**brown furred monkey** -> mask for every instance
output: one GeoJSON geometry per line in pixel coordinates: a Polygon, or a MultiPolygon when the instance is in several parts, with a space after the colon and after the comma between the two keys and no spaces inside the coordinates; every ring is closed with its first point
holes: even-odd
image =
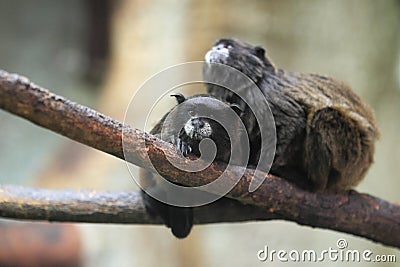
{"type": "MultiPolygon", "coordinates": [[[[344,83],[327,76],[306,73],[290,72],[277,68],[265,54],[264,49],[258,46],[253,46],[234,38],[219,39],[205,57],[207,63],[204,67],[203,74],[208,79],[219,83],[224,79],[235,79],[235,77],[215,75],[213,63],[225,64],[246,74],[259,88],[265,97],[274,116],[277,141],[275,157],[270,172],[287,179],[309,190],[331,190],[336,191],[348,189],[356,185],[365,175],[373,160],[374,144],[379,135],[373,111],[344,83]]],[[[241,118],[246,124],[253,150],[251,154],[256,153],[256,148],[261,146],[260,139],[260,131],[255,118],[249,107],[233,92],[212,84],[207,84],[208,93],[213,96],[226,102],[239,104],[244,110],[241,118]]],[[[251,99],[252,108],[261,109],[265,103],[252,96],[254,92],[245,88],[238,88],[251,99]]]]}

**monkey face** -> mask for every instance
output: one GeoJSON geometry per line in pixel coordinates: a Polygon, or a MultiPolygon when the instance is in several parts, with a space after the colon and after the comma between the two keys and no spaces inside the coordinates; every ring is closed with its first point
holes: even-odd
{"type": "Polygon", "coordinates": [[[265,58],[265,51],[262,47],[256,46],[252,46],[234,38],[219,39],[212,48],[206,53],[205,58],[206,63],[219,63],[227,65],[232,67],[240,71],[257,83],[262,79],[263,75],[263,71],[269,66],[266,65],[270,62],[265,58]]]}
{"type": "Polygon", "coordinates": [[[203,103],[196,103],[196,106],[192,106],[188,113],[190,117],[183,126],[179,133],[179,137],[191,142],[198,142],[202,140],[207,138],[211,139],[215,142],[220,142],[225,143],[229,142],[229,137],[227,132],[225,128],[226,127],[229,128],[234,125],[234,122],[231,122],[232,125],[226,125],[227,123],[222,122],[225,126],[221,125],[221,121],[219,122],[215,119],[217,111],[218,112],[223,115],[229,107],[223,108],[217,108],[212,105],[208,104],[207,107],[203,107],[203,103]],[[208,107],[207,111],[203,110],[208,107]]]}
{"type": "Polygon", "coordinates": [[[212,134],[213,133],[213,129],[210,124],[209,119],[200,117],[193,117],[186,122],[183,128],[186,134],[191,138],[197,140],[201,140],[205,138],[209,138],[212,134]]]}
{"type": "MultiPolygon", "coordinates": [[[[214,143],[217,149],[215,158],[220,161],[228,162],[231,148],[231,137],[235,143],[239,143],[240,141],[238,136],[242,134],[239,130],[240,128],[241,120],[238,113],[242,112],[237,105],[226,105],[213,98],[208,95],[199,95],[187,98],[180,94],[172,94],[179,101],[177,106],[169,112],[168,116],[164,118],[163,123],[166,134],[171,137],[172,141],[184,156],[191,154],[200,157],[200,144],[202,140],[209,139],[214,143]],[[235,134],[233,137],[227,133],[235,134]]],[[[205,142],[203,148],[208,149],[207,144],[210,142],[205,142]]]]}
{"type": "MultiPolygon", "coordinates": [[[[228,133],[224,127],[219,123],[211,118],[207,117],[199,117],[195,116],[187,121],[179,133],[178,138],[179,148],[183,155],[191,154],[195,155],[199,157],[201,153],[200,150],[200,144],[202,140],[208,139],[212,141],[215,145],[217,150],[216,153],[215,158],[220,161],[228,161],[230,153],[231,148],[231,144],[230,139],[228,133]]],[[[212,150],[212,146],[210,147],[211,143],[203,143],[203,149],[212,150]]],[[[206,152],[205,157],[207,158],[208,151],[204,151],[206,152]]]]}
{"type": "Polygon", "coordinates": [[[225,143],[229,142],[229,138],[228,134],[226,130],[220,123],[216,121],[211,118],[203,117],[193,117],[187,121],[181,131],[180,136],[185,135],[190,139],[194,141],[200,141],[207,138],[214,140],[212,141],[217,141],[225,143]]]}

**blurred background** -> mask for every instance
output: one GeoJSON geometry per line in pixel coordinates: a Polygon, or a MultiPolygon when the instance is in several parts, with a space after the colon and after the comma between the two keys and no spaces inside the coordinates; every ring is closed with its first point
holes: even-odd
{"type": "MultiPolygon", "coordinates": [[[[391,201],[400,202],[400,166],[400,138],[400,1],[380,1],[368,0],[250,1],[215,0],[196,1],[84,0],[58,1],[50,0],[22,1],[0,0],[0,68],[27,76],[36,83],[81,104],[87,105],[121,121],[130,99],[143,82],[158,71],[175,64],[202,59],[215,40],[221,37],[237,37],[249,43],[263,46],[276,65],[287,70],[328,74],[346,82],[375,110],[382,135],[376,146],[375,163],[357,190],[391,201]]],[[[375,254],[397,254],[397,263],[385,263],[381,266],[397,266],[400,259],[399,251],[347,234],[302,226],[289,222],[279,221],[195,226],[190,236],[184,240],[176,240],[167,228],[159,226],[143,226],[14,222],[10,220],[0,220],[0,266],[248,266],[261,266],[268,263],[257,260],[257,252],[263,248],[292,250],[336,248],[336,240],[345,237],[351,249],[370,249],[375,254]]],[[[112,190],[138,190],[124,162],[118,159],[67,139],[0,110],[0,183],[57,188],[112,190]]],[[[275,261],[274,266],[292,264],[275,261]]],[[[309,266],[311,263],[297,263],[296,266],[309,266]]],[[[321,265],[332,265],[328,262],[321,265]]]]}

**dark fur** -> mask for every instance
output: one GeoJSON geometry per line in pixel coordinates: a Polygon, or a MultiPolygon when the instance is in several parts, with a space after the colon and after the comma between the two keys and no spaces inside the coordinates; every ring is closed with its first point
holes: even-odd
{"type": "MultiPolygon", "coordinates": [[[[275,119],[277,138],[276,152],[271,172],[284,177],[310,189],[315,190],[331,189],[336,191],[350,188],[356,185],[365,175],[373,160],[374,144],[379,135],[374,116],[372,110],[344,83],[323,75],[291,72],[276,68],[261,47],[249,45],[237,39],[221,39],[215,43],[211,62],[226,64],[244,73],[254,81],[265,96],[275,119]],[[218,50],[224,48],[229,49],[229,57],[219,56],[218,50]]],[[[251,155],[257,155],[257,151],[261,146],[258,126],[255,118],[249,108],[245,107],[245,111],[242,117],[247,123],[250,138],[253,142],[251,155]]],[[[223,88],[209,84],[207,89],[210,94],[224,101],[246,106],[237,95],[223,88]]],[[[234,79],[234,77],[220,77],[213,70],[213,64],[205,64],[204,74],[209,80],[234,79]]],[[[255,101],[251,104],[258,109],[262,105],[257,98],[250,96],[254,93],[246,88],[238,88],[249,96],[255,101]]]]}
{"type": "MultiPolygon", "coordinates": [[[[221,125],[211,118],[206,118],[199,116],[190,116],[197,113],[202,114],[201,111],[206,112],[212,117],[216,113],[223,114],[226,110],[220,106],[214,105],[208,99],[212,97],[208,95],[197,95],[186,99],[184,96],[178,94],[174,95],[180,104],[187,101],[188,105],[184,106],[177,106],[167,113],[163,117],[155,126],[150,133],[162,139],[175,145],[177,149],[184,156],[193,155],[197,157],[201,156],[199,148],[199,144],[202,139],[194,139],[187,135],[183,129],[184,124],[192,117],[193,125],[200,128],[200,124],[205,123],[209,123],[212,129],[212,133],[208,138],[212,140],[216,146],[216,151],[215,160],[223,162],[229,162],[231,147],[231,141],[226,130],[221,125]],[[166,119],[168,115],[170,116],[168,120],[166,119]],[[163,130],[163,136],[160,135],[163,130]]],[[[172,233],[179,238],[186,237],[190,232],[193,222],[193,212],[192,208],[172,206],[158,201],[142,191],[142,196],[149,213],[153,215],[160,215],[167,227],[171,228],[172,233]]],[[[164,197],[168,199],[168,192],[161,187],[157,185],[157,178],[151,173],[142,169],[141,174],[142,185],[148,190],[155,190],[164,194],[164,197]]],[[[229,129],[237,133],[239,117],[237,122],[231,121],[225,126],[233,127],[229,129]]],[[[233,109],[236,113],[241,112],[234,105],[233,109]]]]}
{"type": "MultiPolygon", "coordinates": [[[[370,108],[344,83],[323,75],[289,72],[276,68],[266,56],[263,48],[247,44],[235,39],[222,39],[217,41],[213,49],[225,48],[229,50],[229,57],[219,57],[217,52],[212,58],[212,62],[226,64],[246,74],[258,87],[266,98],[275,120],[277,140],[275,157],[270,171],[310,190],[344,190],[355,186],[365,175],[373,160],[374,144],[379,135],[374,116],[370,108]]],[[[257,165],[261,148],[260,128],[250,108],[234,93],[218,86],[207,84],[209,94],[229,104],[235,104],[241,108],[240,116],[246,128],[250,141],[250,154],[249,165],[257,165]]],[[[192,208],[175,207],[160,202],[143,193],[146,206],[150,213],[161,216],[167,226],[171,228],[174,235],[180,238],[187,236],[191,229],[193,222],[192,208]]],[[[189,153],[199,157],[199,140],[194,140],[179,129],[175,125],[163,125],[167,131],[163,139],[174,144],[186,157],[189,153]]],[[[228,162],[230,157],[230,142],[224,130],[213,124],[213,134],[210,138],[217,144],[217,161],[228,162]]],[[[204,64],[204,76],[209,80],[219,82],[222,78],[233,82],[238,77],[221,75],[213,68],[213,64],[204,64]]],[[[262,113],[269,111],[264,102],[254,96],[254,92],[245,86],[238,89],[252,100],[251,106],[262,113]]],[[[163,190],[157,186],[155,177],[151,173],[142,170],[142,180],[148,183],[147,188],[151,190],[163,190]]],[[[215,109],[205,97],[188,109],[195,110],[197,106],[203,106],[211,110],[215,109]]],[[[150,132],[160,137],[161,129],[168,112],[150,132]]],[[[180,110],[173,121],[186,122],[188,110],[180,110]]],[[[176,96],[179,103],[186,100],[183,96],[176,96]]],[[[234,122],[231,127],[236,127],[234,122]]]]}

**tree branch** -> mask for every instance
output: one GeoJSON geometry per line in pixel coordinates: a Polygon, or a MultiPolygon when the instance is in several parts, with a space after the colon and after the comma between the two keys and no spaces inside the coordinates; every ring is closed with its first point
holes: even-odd
{"type": "MultiPolygon", "coordinates": [[[[101,192],[90,190],[53,190],[24,187],[12,185],[1,185],[0,190],[0,216],[7,218],[35,220],[42,220],[64,222],[120,223],[139,224],[163,224],[159,218],[154,218],[147,213],[139,192],[101,192]]],[[[227,199],[223,199],[208,205],[194,210],[196,224],[200,224],[224,222],[241,222],[246,221],[274,219],[279,218],[276,215],[266,212],[262,208],[249,205],[244,205],[236,201],[227,199]]]]}
{"type": "MultiPolygon", "coordinates": [[[[0,70],[0,108],[22,117],[36,124],[87,145],[115,156],[124,159],[122,144],[122,132],[124,132],[125,149],[130,155],[128,161],[138,166],[154,171],[147,155],[157,164],[156,168],[159,173],[170,181],[190,186],[196,186],[210,182],[221,175],[225,168],[224,164],[213,163],[205,170],[195,173],[188,173],[175,168],[168,162],[168,157],[174,158],[183,165],[188,159],[183,159],[177,155],[171,144],[161,141],[153,136],[133,128],[84,106],[78,104],[56,95],[32,83],[26,78],[0,70]],[[145,143],[147,148],[143,149],[145,143]]],[[[244,203],[240,208],[236,207],[232,217],[237,216],[248,209],[256,209],[257,214],[253,217],[250,211],[248,219],[265,219],[280,218],[315,227],[327,228],[360,236],[388,245],[400,247],[400,206],[365,194],[361,194],[351,190],[346,192],[336,194],[324,192],[320,193],[312,193],[301,189],[281,178],[266,173],[264,183],[255,191],[249,194],[248,189],[254,170],[246,169],[242,178],[226,196],[244,203]]],[[[103,220],[99,217],[81,217],[82,221],[134,223],[151,223],[151,219],[142,216],[139,208],[136,215],[125,215],[130,218],[128,222],[123,212],[103,220]]],[[[126,199],[127,193],[107,193],[111,204],[110,211],[115,207],[118,212],[118,205],[114,205],[119,198],[126,199]]],[[[6,216],[4,212],[9,202],[0,195],[1,209],[1,215],[6,216]]],[[[229,220],[225,217],[217,218],[220,210],[216,210],[214,221],[198,220],[204,223],[229,220]]],[[[228,172],[228,177],[235,177],[242,169],[237,167],[228,172]]],[[[94,198],[89,204],[102,206],[99,198],[94,198]]],[[[13,218],[33,219],[33,214],[29,213],[32,217],[22,216],[23,212],[13,218]]],[[[68,217],[70,213],[66,210],[57,220],[68,217]]],[[[54,208],[55,213],[60,206],[49,203],[47,207],[54,208]]],[[[66,204],[72,209],[75,205],[73,201],[66,204]]],[[[38,191],[44,195],[52,191],[38,191]]],[[[12,194],[16,190],[9,190],[12,194]]],[[[80,200],[74,195],[76,201],[80,200]]]]}

